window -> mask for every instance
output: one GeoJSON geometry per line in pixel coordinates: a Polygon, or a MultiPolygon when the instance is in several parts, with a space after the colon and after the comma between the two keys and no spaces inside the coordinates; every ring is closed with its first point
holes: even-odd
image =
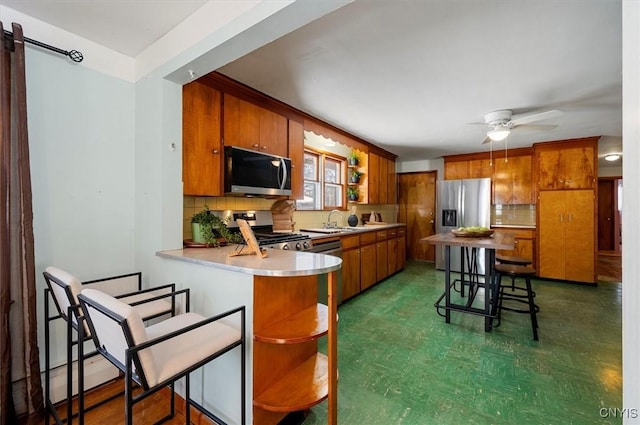
{"type": "Polygon", "coordinates": [[[317,210],[343,208],[345,201],[344,197],[345,189],[345,172],[346,162],[344,158],[334,156],[309,150],[305,150],[304,159],[304,199],[297,201],[297,209],[302,210],[317,210]]]}

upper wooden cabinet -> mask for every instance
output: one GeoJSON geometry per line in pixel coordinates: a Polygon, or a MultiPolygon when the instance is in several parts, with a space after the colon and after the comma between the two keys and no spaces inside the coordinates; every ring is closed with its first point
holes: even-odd
{"type": "Polygon", "coordinates": [[[597,177],[597,165],[596,161],[597,145],[597,137],[558,142],[543,143],[534,145],[535,155],[535,164],[537,168],[537,181],[539,190],[578,189],[592,189],[596,187],[597,177]]]}
{"type": "Polygon", "coordinates": [[[368,187],[368,204],[392,204],[396,203],[396,182],[395,161],[384,157],[373,152],[369,152],[368,157],[367,175],[368,187]]]}
{"type": "Polygon", "coordinates": [[[468,168],[468,177],[464,178],[492,178],[493,172],[492,161],[488,158],[484,158],[480,159],[473,159],[469,161],[468,168]]]}
{"type": "Polygon", "coordinates": [[[494,161],[493,187],[493,204],[535,204],[532,182],[532,155],[508,157],[506,163],[503,157],[494,161]]]}
{"type": "Polygon", "coordinates": [[[223,158],[221,135],[221,92],[196,81],[183,86],[183,155],[182,159],[183,191],[184,195],[219,196],[223,194],[222,158],[223,158]]]}
{"type": "Polygon", "coordinates": [[[303,172],[304,162],[304,133],[303,124],[289,119],[288,128],[289,126],[288,137],[288,156],[292,162],[291,171],[292,175],[291,178],[292,192],[290,198],[293,199],[302,199],[304,196],[304,176],[303,172]]]}
{"type": "Polygon", "coordinates": [[[235,146],[281,156],[288,156],[288,127],[287,118],[283,116],[254,104],[225,93],[223,101],[223,122],[224,126],[223,137],[225,146],[235,146]]]}
{"type": "Polygon", "coordinates": [[[470,177],[469,168],[469,160],[459,161],[455,161],[449,162],[445,160],[445,180],[449,180],[466,179],[470,177]]]}

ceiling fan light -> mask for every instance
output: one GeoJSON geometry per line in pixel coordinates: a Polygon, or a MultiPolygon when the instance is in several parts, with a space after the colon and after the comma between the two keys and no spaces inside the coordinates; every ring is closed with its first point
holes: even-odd
{"type": "Polygon", "coordinates": [[[487,136],[493,141],[497,141],[495,142],[501,141],[507,138],[510,133],[510,129],[502,127],[497,127],[487,132],[487,136]]]}
{"type": "Polygon", "coordinates": [[[605,160],[610,161],[615,161],[619,159],[621,155],[613,153],[615,154],[607,154],[604,158],[605,160]]]}

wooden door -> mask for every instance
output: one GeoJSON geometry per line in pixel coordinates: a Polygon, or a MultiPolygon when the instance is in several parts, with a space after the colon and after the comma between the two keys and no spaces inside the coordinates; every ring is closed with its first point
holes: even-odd
{"type": "Polygon", "coordinates": [[[222,196],[223,192],[223,179],[222,172],[223,156],[221,138],[221,92],[196,81],[183,86],[183,154],[182,158],[183,194],[188,195],[222,196]]]}
{"type": "Polygon", "coordinates": [[[360,247],[361,273],[360,287],[362,291],[363,290],[373,285],[376,281],[376,276],[377,278],[375,263],[376,265],[376,244],[371,244],[360,247]]]}
{"type": "Polygon", "coordinates": [[[399,188],[398,198],[399,208],[398,222],[407,224],[406,232],[407,242],[407,259],[418,260],[435,261],[435,249],[433,245],[421,243],[419,239],[435,234],[435,198],[437,171],[406,173],[398,174],[399,188]]]}
{"type": "Polygon", "coordinates": [[[561,279],[565,279],[565,235],[564,237],[566,215],[565,208],[565,191],[560,190],[556,191],[541,191],[538,205],[539,221],[538,233],[539,243],[539,260],[538,264],[539,272],[539,276],[543,277],[561,279]]]}
{"type": "Polygon", "coordinates": [[[356,295],[360,292],[361,269],[360,258],[360,247],[344,251],[342,256],[343,260],[342,273],[343,282],[342,295],[344,300],[356,295]]]}
{"type": "Polygon", "coordinates": [[[594,192],[590,190],[573,190],[565,192],[565,230],[564,234],[565,244],[565,279],[582,282],[595,282],[595,229],[594,192]]]}
{"type": "Polygon", "coordinates": [[[617,214],[617,209],[615,203],[615,198],[614,194],[616,189],[615,180],[605,179],[599,179],[598,186],[598,251],[615,251],[615,214],[617,214]]]}

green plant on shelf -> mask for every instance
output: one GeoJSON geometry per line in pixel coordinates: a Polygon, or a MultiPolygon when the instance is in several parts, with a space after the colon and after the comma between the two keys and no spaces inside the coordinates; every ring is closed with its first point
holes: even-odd
{"type": "Polygon", "coordinates": [[[212,246],[219,247],[224,242],[229,244],[234,243],[242,243],[243,239],[241,233],[233,233],[228,229],[226,221],[213,213],[206,204],[205,209],[193,215],[191,219],[194,242],[202,242],[212,246]],[[199,226],[192,226],[196,224],[199,226]]]}
{"type": "Polygon", "coordinates": [[[349,182],[352,183],[359,183],[360,179],[363,173],[355,169],[351,171],[349,177],[349,182]]]}
{"type": "Polygon", "coordinates": [[[355,149],[351,151],[348,157],[348,164],[351,165],[358,165],[359,163],[359,155],[358,153],[355,149]]]}
{"type": "Polygon", "coordinates": [[[348,188],[347,186],[347,196],[350,201],[358,201],[359,197],[359,191],[358,187],[349,186],[348,188]]]}

